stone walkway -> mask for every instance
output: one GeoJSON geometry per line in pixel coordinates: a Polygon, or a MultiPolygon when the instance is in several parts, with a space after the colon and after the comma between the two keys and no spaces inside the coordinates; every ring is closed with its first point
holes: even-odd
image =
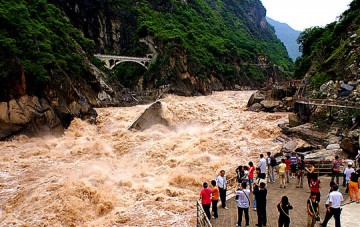
{"type": "MultiPolygon", "coordinates": [[[[290,212],[291,226],[306,226],[307,222],[307,216],[306,203],[309,196],[308,187],[300,188],[295,187],[297,179],[290,179],[290,183],[288,183],[286,189],[279,188],[278,182],[271,184],[267,184],[268,193],[267,196],[267,227],[274,227],[278,226],[278,219],[279,213],[276,206],[285,194],[294,208],[290,212]]],[[[219,207],[219,219],[212,219],[211,222],[214,227],[234,227],[237,223],[237,209],[236,202],[233,197],[228,199],[227,203],[228,211],[219,207]]],[[[321,218],[324,219],[325,209],[324,205],[329,189],[330,177],[322,176],[320,177],[321,185],[321,195],[320,206],[321,218]]],[[[251,209],[249,212],[250,218],[250,227],[254,227],[257,222],[257,213],[251,209]]],[[[349,202],[349,196],[343,194],[345,203],[349,202]]],[[[252,208],[254,195],[250,195],[251,206],[252,208]]],[[[345,189],[344,187],[340,186],[340,192],[344,193],[345,189]]],[[[243,226],[245,226],[245,219],[243,215],[243,226]]],[[[305,178],[304,186],[308,184],[305,178]]]]}

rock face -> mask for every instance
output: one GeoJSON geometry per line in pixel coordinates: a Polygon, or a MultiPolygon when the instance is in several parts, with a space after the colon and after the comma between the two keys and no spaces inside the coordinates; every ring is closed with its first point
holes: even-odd
{"type": "Polygon", "coordinates": [[[29,96],[25,95],[17,99],[13,99],[8,102],[0,102],[0,140],[19,132],[30,135],[35,135],[39,133],[48,132],[59,135],[75,116],[79,117],[92,123],[95,123],[97,114],[95,110],[89,104],[80,104],[74,101],[73,103],[68,106],[64,106],[61,111],[60,106],[55,106],[56,110],[50,105],[46,99],[35,96],[29,96]]]}
{"type": "Polygon", "coordinates": [[[13,99],[8,102],[4,102],[0,103],[0,138],[5,138],[21,130],[32,134],[41,131],[50,131],[60,133],[63,129],[60,120],[48,103],[45,99],[40,99],[34,96],[23,96],[18,99],[13,99]]]}
{"type": "MultiPolygon", "coordinates": [[[[141,4],[137,1],[128,0],[108,1],[103,0],[95,1],[77,1],[53,0],[52,2],[62,10],[69,19],[72,24],[82,32],[84,36],[95,41],[96,47],[96,52],[101,53],[126,56],[136,56],[141,57],[151,53],[156,49],[157,61],[144,75],[139,75],[138,81],[134,83],[137,89],[154,89],[161,84],[172,84],[170,92],[181,95],[206,95],[212,92],[227,89],[234,89],[240,86],[251,86],[257,88],[263,85],[263,79],[256,80],[251,70],[247,65],[243,66],[243,61],[250,61],[236,54],[215,53],[217,44],[209,44],[203,49],[205,53],[191,53],[192,44],[198,39],[196,28],[192,28],[190,23],[185,22],[182,18],[178,19],[176,15],[178,10],[184,11],[189,10],[190,14],[198,13],[200,4],[209,4],[209,10],[216,10],[218,3],[205,1],[182,1],[178,2],[166,1],[155,1],[151,0],[141,4]],[[174,14],[172,21],[179,20],[189,31],[187,37],[182,37],[183,28],[169,29],[165,30],[179,30],[180,36],[162,37],[162,34],[156,34],[157,30],[161,31],[163,24],[158,25],[157,29],[149,28],[149,24],[157,24],[152,21],[148,21],[142,16],[141,10],[154,11],[158,16],[174,14]],[[208,62],[204,66],[202,62],[208,55],[216,64],[208,62]],[[152,40],[153,48],[143,40],[152,40]],[[178,9],[178,5],[184,4],[184,8],[178,9]],[[224,67],[216,67],[212,65],[224,65],[224,67]]],[[[261,37],[261,42],[276,43],[278,51],[286,50],[276,37],[273,30],[266,22],[266,10],[259,0],[253,1],[248,0],[244,1],[226,1],[220,5],[221,11],[228,12],[231,16],[223,19],[241,21],[241,26],[246,26],[245,33],[249,33],[249,37],[256,39],[261,37]]],[[[255,70],[265,79],[281,72],[274,68],[267,55],[268,62],[255,70]]],[[[263,51],[251,53],[253,64],[263,64],[259,59],[263,51]],[[258,55],[258,61],[254,60],[258,55]]],[[[284,62],[291,64],[289,58],[285,57],[284,62]]],[[[175,26],[169,22],[170,27],[175,26]]],[[[225,45],[224,49],[230,49],[225,45]]],[[[204,24],[209,23],[203,20],[204,24]]],[[[249,51],[245,51],[247,56],[249,51]]],[[[248,42],[243,40],[240,42],[248,42]]]]}
{"type": "Polygon", "coordinates": [[[314,127],[315,126],[309,123],[308,123],[299,126],[288,129],[288,134],[295,136],[313,145],[316,145],[323,144],[323,142],[327,135],[323,132],[320,131],[314,127]]]}
{"type": "MultiPolygon", "coordinates": [[[[97,114],[93,107],[99,107],[103,105],[102,101],[98,98],[100,94],[105,94],[110,100],[114,93],[111,87],[106,84],[101,75],[88,71],[86,75],[83,75],[76,78],[71,78],[65,73],[56,75],[56,78],[61,78],[62,83],[59,85],[57,81],[53,80],[45,87],[37,88],[32,87],[32,85],[27,83],[25,75],[14,74],[11,78],[6,81],[7,85],[4,89],[0,104],[0,141],[17,133],[24,133],[30,136],[44,131],[57,134],[61,133],[64,129],[68,127],[72,119],[76,117],[87,120],[91,123],[95,123],[97,114]],[[36,89],[43,91],[41,92],[36,92],[37,96],[32,91],[36,89]],[[13,89],[19,87],[22,89],[13,89]],[[21,84],[17,83],[21,80],[21,84]],[[32,95],[27,94],[32,92],[32,95]]],[[[87,66],[91,69],[91,64],[87,66]]]]}

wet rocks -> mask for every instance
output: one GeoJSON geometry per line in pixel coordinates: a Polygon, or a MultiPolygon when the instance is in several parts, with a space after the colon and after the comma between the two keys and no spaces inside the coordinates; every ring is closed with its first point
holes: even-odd
{"type": "Polygon", "coordinates": [[[159,100],[148,107],[141,115],[129,128],[129,130],[133,129],[138,130],[143,130],[147,129],[156,124],[161,124],[167,126],[168,126],[168,122],[162,115],[162,104],[159,100]]]}
{"type": "Polygon", "coordinates": [[[287,133],[298,138],[300,138],[310,144],[315,145],[322,144],[324,139],[326,138],[326,133],[317,129],[313,124],[307,123],[302,125],[301,125],[291,128],[289,128],[287,133]]]}
{"type": "Polygon", "coordinates": [[[26,133],[35,134],[40,131],[44,130],[58,132],[63,130],[60,120],[48,103],[45,99],[41,99],[35,96],[28,96],[24,95],[18,99],[13,99],[8,102],[2,102],[0,105],[0,138],[5,138],[19,131],[25,131],[26,133]]]}
{"type": "Polygon", "coordinates": [[[265,100],[265,95],[261,93],[258,91],[253,94],[251,96],[248,101],[247,106],[247,107],[251,107],[253,105],[257,103],[259,103],[264,100],[265,100]]]}

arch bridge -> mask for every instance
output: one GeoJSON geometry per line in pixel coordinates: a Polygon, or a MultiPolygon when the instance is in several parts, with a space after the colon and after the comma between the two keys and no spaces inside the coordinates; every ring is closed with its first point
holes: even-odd
{"type": "Polygon", "coordinates": [[[111,55],[107,55],[95,54],[94,56],[101,60],[103,62],[105,62],[105,67],[111,70],[112,69],[117,65],[124,62],[133,62],[137,63],[141,65],[147,69],[153,58],[152,54],[148,54],[147,56],[143,58],[137,57],[119,56],[111,55]]]}

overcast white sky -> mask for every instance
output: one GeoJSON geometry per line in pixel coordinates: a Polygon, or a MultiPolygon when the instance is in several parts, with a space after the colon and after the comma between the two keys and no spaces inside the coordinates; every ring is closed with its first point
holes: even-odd
{"type": "Polygon", "coordinates": [[[267,16],[277,21],[281,22],[286,23],[294,29],[302,31],[306,28],[317,26],[324,26],[336,20],[339,15],[347,9],[352,0],[261,0],[262,4],[264,5],[267,10],[267,16]]]}

